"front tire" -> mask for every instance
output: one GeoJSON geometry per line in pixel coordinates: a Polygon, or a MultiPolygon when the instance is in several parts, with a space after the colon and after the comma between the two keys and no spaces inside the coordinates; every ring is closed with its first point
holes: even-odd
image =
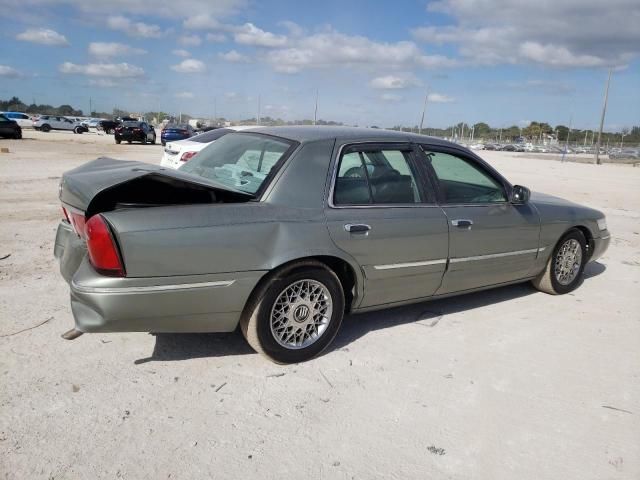
{"type": "Polygon", "coordinates": [[[320,262],[312,261],[305,261],[293,264],[272,274],[254,293],[245,307],[240,322],[241,331],[252,348],[277,363],[295,363],[308,360],[320,354],[334,339],[340,327],[344,313],[344,293],[339,279],[335,273],[320,262]]]}
{"type": "Polygon", "coordinates": [[[566,233],[556,245],[545,268],[537,278],[532,281],[534,287],[543,292],[554,295],[566,294],[576,289],[582,281],[583,271],[588,259],[587,243],[585,237],[581,231],[574,229],[566,233]]]}
{"type": "Polygon", "coordinates": [[[115,141],[116,144],[121,144],[121,139],[116,138],[115,141]]]}

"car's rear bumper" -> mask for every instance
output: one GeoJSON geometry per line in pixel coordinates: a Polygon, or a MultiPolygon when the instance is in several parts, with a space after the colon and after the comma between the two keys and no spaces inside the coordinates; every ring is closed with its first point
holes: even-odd
{"type": "Polygon", "coordinates": [[[117,133],[116,131],[115,135],[115,139],[127,141],[139,141],[139,142],[143,141],[146,136],[144,133],[117,133]]]}
{"type": "Polygon", "coordinates": [[[126,278],[107,277],[97,273],[89,263],[84,244],[65,221],[58,226],[54,254],[60,261],[61,273],[70,285],[72,310],[76,329],[83,332],[118,332],[133,331],[156,332],[230,332],[236,328],[243,308],[251,292],[265,272],[258,271],[200,275],[164,277],[126,278]]]}

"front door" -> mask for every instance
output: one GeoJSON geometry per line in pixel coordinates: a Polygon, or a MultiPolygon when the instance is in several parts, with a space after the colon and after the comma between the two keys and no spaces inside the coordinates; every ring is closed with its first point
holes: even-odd
{"type": "Polygon", "coordinates": [[[447,217],[450,234],[449,255],[449,265],[438,294],[457,292],[526,278],[538,254],[540,222],[538,213],[531,204],[515,205],[510,203],[508,197],[508,184],[487,165],[462,151],[424,146],[424,160],[434,179],[439,193],[439,202],[447,217]]]}
{"type": "Polygon", "coordinates": [[[365,281],[363,298],[359,306],[365,307],[427,297],[433,294],[440,285],[446,265],[448,246],[448,230],[446,217],[440,208],[435,205],[434,193],[423,188],[415,162],[415,154],[409,144],[360,144],[344,147],[340,153],[326,211],[327,225],[332,239],[337,246],[355,259],[363,270],[365,281]]]}

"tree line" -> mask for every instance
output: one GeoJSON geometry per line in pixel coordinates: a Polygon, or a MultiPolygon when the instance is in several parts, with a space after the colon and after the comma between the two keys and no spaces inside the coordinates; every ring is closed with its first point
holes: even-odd
{"type": "MultiPolygon", "coordinates": [[[[567,142],[571,144],[594,144],[598,132],[591,130],[582,130],[560,125],[553,127],[549,124],[544,122],[533,121],[527,126],[522,128],[516,125],[502,128],[492,127],[483,121],[470,125],[464,122],[456,124],[446,128],[436,128],[424,127],[420,133],[439,137],[443,137],[482,141],[511,142],[523,139],[530,141],[540,141],[552,134],[560,142],[567,142]]],[[[0,111],[9,111],[22,112],[30,114],[43,114],[67,116],[83,116],[83,111],[66,104],[56,107],[46,104],[33,104],[28,105],[15,96],[7,100],[0,100],[0,111]]],[[[630,128],[624,128],[619,132],[603,132],[601,142],[604,146],[608,143],[614,146],[618,144],[640,144],[640,125],[630,128]]],[[[260,124],[269,126],[288,125],[310,125],[314,122],[309,119],[290,121],[266,116],[260,118],[260,124]]],[[[101,118],[113,118],[130,115],[128,111],[114,108],[112,112],[91,112],[89,116],[101,118]]],[[[156,119],[159,123],[165,118],[173,118],[170,114],[163,112],[145,112],[144,117],[150,119],[156,119]]],[[[418,126],[408,127],[397,125],[390,128],[394,130],[410,130],[416,132],[420,131],[418,126]]],[[[322,125],[344,125],[340,122],[319,120],[315,124],[322,125]]],[[[255,124],[258,119],[254,118],[239,120],[239,124],[255,124]]],[[[183,114],[182,119],[185,123],[191,116],[183,114]]],[[[217,122],[225,122],[226,118],[217,118],[217,122]]]]}

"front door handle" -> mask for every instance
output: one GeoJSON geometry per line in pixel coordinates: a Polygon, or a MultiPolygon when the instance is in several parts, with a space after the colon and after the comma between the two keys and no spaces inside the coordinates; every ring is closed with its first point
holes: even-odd
{"type": "Polygon", "coordinates": [[[348,224],[344,225],[345,230],[350,233],[365,233],[371,230],[370,226],[366,224],[348,224]]]}
{"type": "Polygon", "coordinates": [[[473,221],[468,219],[457,219],[451,221],[452,225],[462,229],[465,229],[470,230],[473,224],[473,221]]]}

